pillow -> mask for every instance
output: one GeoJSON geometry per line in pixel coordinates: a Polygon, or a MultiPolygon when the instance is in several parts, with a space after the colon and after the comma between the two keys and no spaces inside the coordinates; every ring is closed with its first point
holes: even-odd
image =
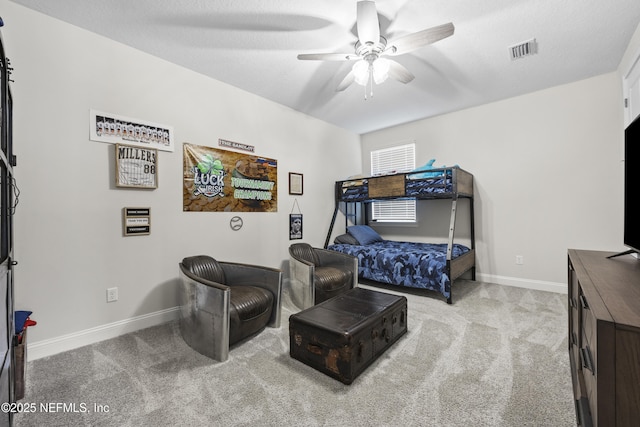
{"type": "Polygon", "coordinates": [[[377,242],[383,241],[383,238],[374,230],[370,227],[365,225],[356,225],[347,227],[347,232],[352,236],[358,241],[360,245],[365,245],[377,242]]]}
{"type": "Polygon", "coordinates": [[[338,236],[334,239],[334,243],[339,244],[359,245],[359,242],[351,235],[347,233],[348,234],[343,234],[338,236]]]}

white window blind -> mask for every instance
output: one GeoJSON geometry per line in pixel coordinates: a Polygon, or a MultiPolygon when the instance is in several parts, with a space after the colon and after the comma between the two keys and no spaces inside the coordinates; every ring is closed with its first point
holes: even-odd
{"type": "MultiPolygon", "coordinates": [[[[371,174],[374,176],[384,174],[407,172],[415,169],[415,144],[412,143],[399,146],[377,150],[371,152],[371,174]]],[[[372,203],[372,220],[382,222],[416,222],[416,207],[415,200],[389,200],[387,201],[378,201],[372,203]]]]}

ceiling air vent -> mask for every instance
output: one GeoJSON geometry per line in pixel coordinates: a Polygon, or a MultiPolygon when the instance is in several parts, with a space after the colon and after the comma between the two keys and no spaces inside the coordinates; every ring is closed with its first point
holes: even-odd
{"type": "Polygon", "coordinates": [[[535,39],[531,39],[531,40],[514,45],[509,48],[511,59],[514,60],[533,55],[537,53],[537,43],[535,39]]]}

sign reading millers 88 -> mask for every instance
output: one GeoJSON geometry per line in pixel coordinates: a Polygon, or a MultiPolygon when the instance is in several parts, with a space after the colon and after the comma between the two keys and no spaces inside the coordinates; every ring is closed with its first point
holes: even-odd
{"type": "Polygon", "coordinates": [[[158,165],[157,159],[158,157],[157,150],[120,144],[115,144],[116,158],[116,186],[121,187],[127,187],[148,188],[155,189],[158,185],[157,179],[158,165]]]}

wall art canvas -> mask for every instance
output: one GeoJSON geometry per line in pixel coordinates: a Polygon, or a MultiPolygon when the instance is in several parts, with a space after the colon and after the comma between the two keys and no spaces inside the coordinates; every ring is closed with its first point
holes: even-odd
{"type": "Polygon", "coordinates": [[[277,212],[277,161],[273,159],[249,154],[184,143],[183,148],[183,211],[236,212],[277,212]]]}

